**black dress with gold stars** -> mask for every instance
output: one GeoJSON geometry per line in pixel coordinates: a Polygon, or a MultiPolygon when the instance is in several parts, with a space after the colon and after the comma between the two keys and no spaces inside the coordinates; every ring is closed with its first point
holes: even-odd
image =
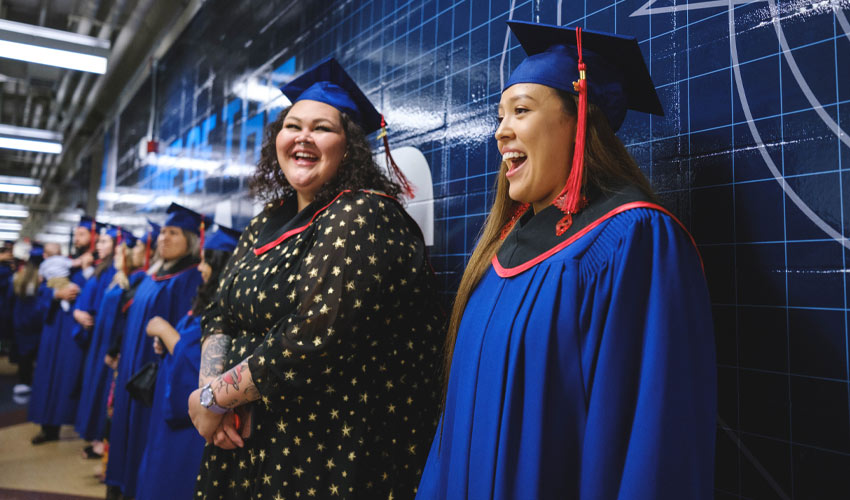
{"type": "Polygon", "coordinates": [[[252,433],[242,449],[226,450],[207,444],[198,481],[197,498],[260,498],[264,499],[331,498],[413,498],[436,425],[441,387],[439,372],[444,320],[419,229],[395,200],[376,192],[344,191],[326,206],[309,206],[296,214],[294,198],[278,206],[269,206],[252,220],[223,276],[217,297],[203,315],[204,335],[223,333],[233,338],[224,368],[229,369],[250,355],[249,367],[262,399],[253,403],[252,433]]]}

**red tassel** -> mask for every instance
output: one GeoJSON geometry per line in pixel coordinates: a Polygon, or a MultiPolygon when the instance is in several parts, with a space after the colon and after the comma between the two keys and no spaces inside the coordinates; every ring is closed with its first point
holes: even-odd
{"type": "Polygon", "coordinates": [[[199,243],[200,251],[200,261],[204,263],[204,254],[205,230],[205,223],[202,216],[202,219],[200,225],[200,239],[199,243]]]}
{"type": "Polygon", "coordinates": [[[384,143],[386,160],[391,174],[403,189],[408,198],[412,199],[415,197],[413,187],[395,162],[391,155],[385,119],[383,115],[381,115],[381,132],[378,138],[382,138],[384,143]]]}
{"type": "Polygon", "coordinates": [[[91,224],[90,235],[91,233],[89,252],[94,253],[95,249],[96,241],[97,237],[96,222],[93,218],[91,224]]]}
{"type": "Polygon", "coordinates": [[[559,236],[564,234],[572,224],[572,216],[587,206],[587,200],[581,193],[583,181],[584,159],[586,133],[587,91],[586,68],[582,55],[581,28],[576,28],[579,80],[573,83],[574,88],[579,94],[579,101],[577,115],[576,135],[573,160],[571,170],[566,184],[553,203],[557,207],[565,213],[564,217],[556,224],[556,234],[559,236]]]}
{"type": "Polygon", "coordinates": [[[146,238],[145,247],[146,245],[145,251],[144,271],[148,270],[150,265],[151,249],[151,245],[152,233],[148,233],[146,238]]]}
{"type": "Polygon", "coordinates": [[[517,205],[517,206],[513,215],[509,221],[505,225],[502,229],[500,235],[500,240],[504,240],[510,232],[518,220],[528,209],[530,205],[529,203],[521,203],[517,205]]]}

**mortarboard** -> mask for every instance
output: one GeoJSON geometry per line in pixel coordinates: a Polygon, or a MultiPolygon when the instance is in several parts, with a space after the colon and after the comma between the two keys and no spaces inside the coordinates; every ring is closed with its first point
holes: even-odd
{"type": "Polygon", "coordinates": [[[172,203],[167,210],[168,217],[163,225],[177,227],[199,234],[202,232],[202,225],[209,225],[210,219],[194,211],[178,204],[172,203]]]}
{"type": "Polygon", "coordinates": [[[146,272],[149,269],[152,249],[156,248],[157,241],[161,228],[161,226],[148,219],[147,221],[151,228],[141,239],[145,246],[145,255],[143,267],[146,272]]]}
{"type": "MultiPolygon", "coordinates": [[[[528,55],[513,72],[503,90],[520,83],[536,83],[577,95],[579,99],[576,121],[576,135],[572,166],[566,184],[552,203],[565,214],[555,226],[556,235],[563,235],[572,224],[572,217],[588,204],[582,193],[587,111],[587,103],[591,102],[600,108],[614,131],[620,128],[628,108],[663,115],[663,110],[635,38],[607,33],[518,21],[508,21],[508,25],[528,55]]],[[[502,230],[502,238],[506,237],[517,217],[515,216],[502,230]]],[[[527,209],[529,204],[521,204],[517,215],[527,209]]]]}
{"type": "Polygon", "coordinates": [[[43,259],[44,255],[44,247],[39,243],[32,243],[29,253],[29,261],[39,261],[43,259]]]}
{"type": "Polygon", "coordinates": [[[161,226],[148,219],[147,221],[150,227],[150,228],[139,240],[143,243],[152,247],[156,247],[156,243],[161,229],[161,226]]]}
{"type": "Polygon", "coordinates": [[[281,88],[284,95],[293,103],[302,100],[313,100],[327,104],[345,113],[368,134],[382,128],[382,116],[373,105],[354,81],[334,58],[327,58],[322,61],[300,75],[281,88]]]}
{"type": "MultiPolygon", "coordinates": [[[[586,67],[588,101],[599,107],[607,117],[612,130],[618,130],[624,119],[627,109],[662,115],[663,110],[636,39],[633,37],[581,29],[582,56],[586,67]]],[[[517,83],[537,83],[578,95],[574,82],[579,82],[577,29],[510,20],[508,24],[528,56],[513,72],[505,85],[505,89],[517,83]]]]}
{"type": "Polygon", "coordinates": [[[236,247],[241,233],[233,229],[219,225],[216,231],[210,234],[204,245],[204,250],[216,250],[228,252],[232,252],[236,247]]]}
{"type": "Polygon", "coordinates": [[[78,227],[82,227],[90,231],[91,237],[89,247],[89,252],[94,252],[97,236],[101,229],[105,227],[104,224],[96,222],[95,218],[87,215],[82,215],[78,224],[78,227]]]}
{"type": "Polygon", "coordinates": [[[325,103],[345,113],[368,134],[381,129],[379,137],[383,139],[387,161],[391,174],[399,183],[408,196],[413,197],[412,187],[391,156],[384,117],[373,105],[354,81],[334,58],[326,58],[281,88],[282,93],[293,103],[302,100],[311,100],[325,103]]]}

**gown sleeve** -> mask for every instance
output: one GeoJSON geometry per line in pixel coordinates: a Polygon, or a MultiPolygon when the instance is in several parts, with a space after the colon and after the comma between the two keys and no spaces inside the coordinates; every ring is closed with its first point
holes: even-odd
{"type": "MultiPolygon", "coordinates": [[[[94,302],[98,283],[98,277],[93,275],[85,283],[81,291],[73,305],[73,310],[80,310],[88,313],[94,315],[95,311],[95,306],[94,302]]],[[[87,347],[92,330],[85,328],[74,320],[74,325],[71,334],[76,343],[82,347],[87,347]]]]}
{"type": "Polygon", "coordinates": [[[175,344],[173,353],[166,355],[171,356],[170,369],[165,380],[165,403],[163,413],[166,421],[172,428],[188,427],[191,423],[188,413],[188,395],[197,388],[201,354],[200,343],[200,322],[198,318],[191,316],[187,316],[178,324],[177,329],[180,334],[180,340],[175,344]]]}
{"type": "Polygon", "coordinates": [[[379,310],[391,299],[387,294],[401,294],[404,288],[418,286],[415,276],[424,257],[424,246],[412,230],[400,206],[394,201],[375,194],[358,193],[342,197],[329,208],[326,216],[316,219],[315,240],[291,271],[279,273],[277,284],[285,290],[285,299],[297,305],[294,313],[282,316],[267,333],[249,361],[253,381],[262,396],[276,396],[290,389],[321,381],[331,373],[330,366],[352,349],[368,349],[369,345],[359,345],[357,334],[382,327],[371,322],[384,313],[379,310]]]}
{"type": "Polygon", "coordinates": [[[584,307],[579,316],[587,335],[583,340],[582,359],[588,413],[581,458],[580,499],[713,499],[713,485],[716,390],[714,339],[709,297],[699,257],[687,234],[671,217],[641,208],[620,215],[607,227],[585,254],[580,265],[581,279],[587,282],[584,307]]]}

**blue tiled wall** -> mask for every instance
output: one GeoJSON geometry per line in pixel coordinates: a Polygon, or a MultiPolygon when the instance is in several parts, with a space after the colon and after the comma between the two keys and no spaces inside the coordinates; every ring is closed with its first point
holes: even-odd
{"type": "MultiPolygon", "coordinates": [[[[416,146],[428,158],[434,180],[436,227],[432,259],[447,294],[452,294],[492,199],[493,175],[498,166],[494,118],[502,81],[524,56],[513,38],[506,38],[506,19],[510,18],[612,31],[637,37],[666,110],[664,118],[631,113],[619,133],[667,205],[691,229],[704,258],[717,324],[719,403],[716,485],[717,498],[850,498],[850,406],[848,376],[848,252],[850,168],[850,8],[846,2],[732,2],[734,9],[707,1],[630,0],[444,1],[233,2],[210,0],[159,65],[156,82],[157,133],[164,146],[181,145],[183,155],[224,158],[237,163],[254,163],[260,128],[277,110],[238,100],[230,90],[232,83],[252,71],[271,82],[274,72],[298,72],[329,55],[337,57],[387,117],[393,146],[416,146]]],[[[245,191],[245,178],[216,178],[144,167],[130,152],[147,131],[151,90],[149,82],[120,118],[119,184],[183,196],[229,197],[245,191]]]]}

